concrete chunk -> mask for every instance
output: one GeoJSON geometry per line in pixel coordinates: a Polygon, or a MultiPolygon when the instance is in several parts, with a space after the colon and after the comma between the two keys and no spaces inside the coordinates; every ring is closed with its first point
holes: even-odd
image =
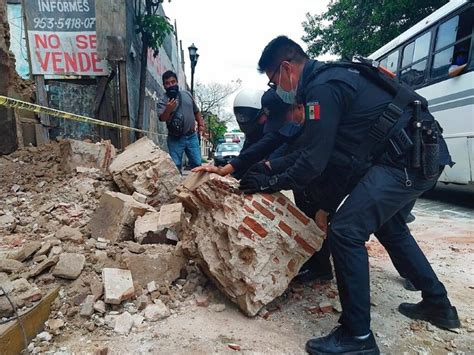
{"type": "Polygon", "coordinates": [[[160,300],[158,299],[159,300],[155,300],[155,304],[151,304],[146,307],[144,311],[144,315],[146,320],[152,322],[153,322],[169,317],[171,313],[167,306],[160,300]]]}
{"type": "Polygon", "coordinates": [[[102,275],[104,283],[104,299],[105,303],[114,304],[120,304],[123,300],[129,299],[133,297],[135,291],[132,279],[132,273],[128,270],[112,268],[103,268],[102,275]]]}
{"type": "Polygon", "coordinates": [[[115,322],[114,331],[119,334],[128,335],[130,331],[134,324],[134,318],[130,313],[126,312],[125,312],[120,315],[116,317],[115,322]]]}
{"type": "Polygon", "coordinates": [[[63,226],[56,232],[55,236],[59,239],[65,241],[72,241],[76,243],[82,243],[83,241],[83,236],[81,232],[78,229],[67,226],[63,226]]]}
{"type": "Polygon", "coordinates": [[[85,263],[85,256],[80,254],[68,253],[60,254],[59,261],[53,270],[53,275],[57,277],[68,279],[77,279],[81,273],[85,263]]]}
{"type": "Polygon", "coordinates": [[[88,295],[85,299],[81,305],[80,314],[83,317],[91,317],[94,312],[94,303],[95,297],[92,295],[88,295]]]}
{"type": "Polygon", "coordinates": [[[70,172],[79,167],[95,168],[103,170],[106,170],[110,164],[112,160],[116,155],[115,147],[111,143],[110,141],[103,141],[100,143],[89,143],[81,141],[69,139],[60,141],[60,147],[61,159],[60,166],[63,171],[70,172]]]}
{"type": "Polygon", "coordinates": [[[115,242],[127,240],[133,240],[133,231],[135,222],[138,216],[142,216],[147,212],[155,211],[151,206],[139,203],[129,195],[115,192],[105,192],[100,199],[99,204],[92,218],[89,223],[89,229],[93,238],[103,238],[115,242]]]}
{"type": "Polygon", "coordinates": [[[161,205],[167,202],[176,188],[181,182],[181,177],[175,165],[171,159],[168,153],[164,152],[149,139],[145,137],[126,147],[125,151],[117,156],[109,168],[115,182],[123,193],[132,194],[136,192],[146,196],[146,203],[156,207],[161,205]]]}
{"type": "Polygon", "coordinates": [[[22,262],[27,259],[34,254],[37,250],[41,248],[41,242],[37,241],[33,241],[24,245],[18,250],[8,255],[9,258],[12,259],[22,262]]]}
{"type": "Polygon", "coordinates": [[[5,272],[9,273],[16,272],[22,269],[24,266],[22,263],[16,260],[12,259],[0,259],[0,272],[5,272]]]}
{"type": "Polygon", "coordinates": [[[177,197],[193,215],[191,225],[183,231],[181,242],[184,250],[196,259],[208,276],[212,278],[220,289],[248,315],[253,316],[264,306],[283,293],[302,265],[312,254],[320,249],[325,235],[316,225],[313,220],[309,218],[281,193],[245,195],[239,191],[237,180],[212,174],[191,174],[177,190],[177,197]]]}

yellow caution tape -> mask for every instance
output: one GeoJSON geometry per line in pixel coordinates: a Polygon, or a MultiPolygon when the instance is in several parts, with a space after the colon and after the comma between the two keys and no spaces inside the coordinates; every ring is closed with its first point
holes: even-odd
{"type": "Polygon", "coordinates": [[[37,113],[42,113],[61,118],[66,119],[109,127],[132,131],[140,132],[146,134],[163,135],[158,133],[130,127],[114,123],[100,120],[55,109],[7,97],[0,95],[0,106],[4,106],[37,113]]]}

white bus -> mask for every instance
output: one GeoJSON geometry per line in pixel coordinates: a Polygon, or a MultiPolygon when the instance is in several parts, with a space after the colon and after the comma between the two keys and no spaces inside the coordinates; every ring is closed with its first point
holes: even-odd
{"type": "Polygon", "coordinates": [[[451,168],[446,168],[438,181],[474,186],[474,60],[473,56],[474,40],[473,32],[474,14],[474,4],[472,0],[453,0],[448,3],[400,35],[372,54],[370,58],[376,60],[396,74],[398,79],[413,87],[420,94],[428,100],[430,111],[440,123],[444,130],[444,135],[452,157],[456,164],[451,168]],[[460,70],[460,65],[464,66],[463,70],[455,76],[453,71],[456,67],[460,70]]]}

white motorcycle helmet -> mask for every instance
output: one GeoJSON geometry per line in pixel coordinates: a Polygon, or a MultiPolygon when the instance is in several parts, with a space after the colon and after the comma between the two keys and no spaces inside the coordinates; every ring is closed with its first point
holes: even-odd
{"type": "Polygon", "coordinates": [[[236,96],[234,100],[233,107],[234,113],[236,117],[237,122],[242,132],[243,132],[247,135],[250,135],[256,131],[254,130],[260,130],[261,126],[258,122],[258,118],[262,107],[261,103],[261,99],[264,93],[264,90],[250,89],[245,88],[240,91],[236,96]]]}

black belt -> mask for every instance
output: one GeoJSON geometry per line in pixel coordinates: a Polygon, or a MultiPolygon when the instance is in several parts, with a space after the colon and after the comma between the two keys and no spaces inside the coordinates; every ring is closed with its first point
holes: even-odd
{"type": "Polygon", "coordinates": [[[188,136],[190,136],[194,134],[195,133],[197,132],[195,130],[191,130],[193,131],[190,131],[183,135],[188,136]]]}

